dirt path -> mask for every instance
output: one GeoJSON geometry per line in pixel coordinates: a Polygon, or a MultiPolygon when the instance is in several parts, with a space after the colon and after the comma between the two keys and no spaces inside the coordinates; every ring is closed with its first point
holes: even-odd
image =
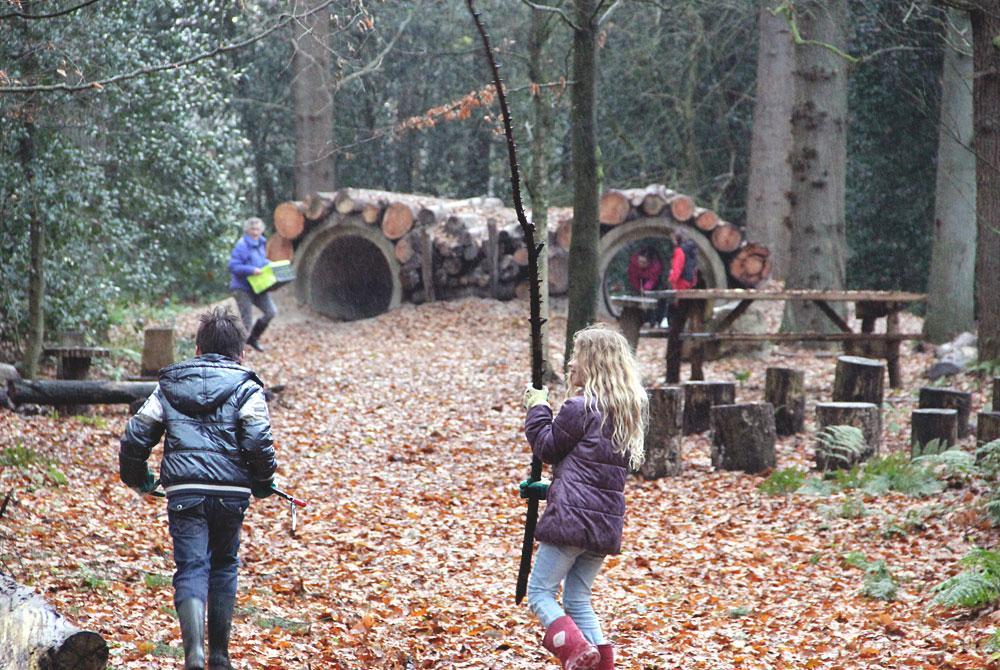
{"type": "MultiPolygon", "coordinates": [[[[541,631],[526,607],[512,604],[524,508],[515,485],[527,472],[528,452],[521,433],[520,394],[528,377],[525,305],[475,300],[401,309],[365,322],[331,323],[284,301],[282,315],[265,337],[270,351],[248,359],[267,383],[287,386],[272,409],[283,486],[311,502],[295,538],[289,536],[287,510],[275,499],[254,502],[244,524],[243,559],[233,650],[238,668],[556,668],[540,647],[541,631]]],[[[984,668],[983,640],[995,626],[991,616],[951,618],[928,608],[931,587],[958,570],[956,562],[975,543],[994,545],[997,536],[968,511],[972,494],[961,488],[924,500],[893,494],[862,499],[869,515],[853,519],[828,516],[822,506],[841,505],[848,497],[767,496],[756,489],[762,477],[711,471],[705,435],[685,440],[687,470],[679,478],[630,484],[625,553],[611,559],[595,586],[596,602],[625,668],[984,668]],[[858,596],[862,574],[842,561],[848,550],[886,560],[900,581],[900,597],[889,603],[858,596]],[[932,506],[923,529],[883,538],[887,519],[932,506]]],[[[0,472],[0,494],[13,489],[17,500],[0,521],[0,566],[33,585],[82,626],[100,631],[112,643],[113,668],[178,667],[179,633],[172,611],[170,544],[162,502],[141,500],[117,481],[117,439],[127,417],[122,409],[85,419],[0,415],[0,447],[37,455],[0,472]],[[48,469],[63,472],[70,485],[58,486],[48,469]]],[[[766,362],[742,357],[708,364],[709,376],[727,379],[747,370],[737,398],[759,400],[766,362]]],[[[828,393],[833,358],[789,350],[768,360],[804,367],[812,402],[828,393]]],[[[886,420],[888,445],[902,449],[913,390],[891,394],[886,420]]],[[[779,467],[808,466],[812,443],[805,435],[780,440],[779,467]]],[[[648,380],[662,374],[662,341],[643,341],[639,355],[648,380]]],[[[911,353],[905,377],[912,390],[927,357],[911,353]]],[[[562,343],[563,319],[556,317],[554,342],[562,343]]]]}

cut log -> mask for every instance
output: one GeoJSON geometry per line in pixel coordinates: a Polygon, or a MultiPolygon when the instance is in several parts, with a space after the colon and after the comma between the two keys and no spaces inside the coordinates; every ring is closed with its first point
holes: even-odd
{"type": "Polygon", "coordinates": [[[816,458],[816,466],[822,470],[829,469],[835,465],[839,467],[849,467],[855,463],[868,458],[879,453],[882,445],[882,420],[880,407],[872,403],[858,402],[830,402],[816,404],[817,431],[832,426],[852,426],[861,430],[867,448],[855,457],[846,458],[846,462],[832,463],[826,461],[823,454],[817,449],[816,458]]]}
{"type": "Polygon", "coordinates": [[[363,205],[360,214],[361,217],[364,222],[369,225],[377,225],[379,222],[382,215],[382,207],[380,204],[367,202],[363,205]]]}
{"type": "Polygon", "coordinates": [[[1000,412],[987,412],[983,411],[978,413],[976,438],[977,446],[981,446],[988,443],[996,440],[1000,440],[1000,412]]]}
{"type": "Polygon", "coordinates": [[[304,203],[296,201],[287,201],[278,204],[274,210],[273,219],[275,229],[279,235],[290,241],[298,238],[304,230],[305,226],[305,215],[306,207],[304,203]]]}
{"type": "Polygon", "coordinates": [[[555,234],[555,242],[557,246],[563,249],[569,250],[571,245],[572,235],[572,227],[573,219],[568,217],[559,220],[556,227],[555,234]]]}
{"type": "Polygon", "coordinates": [[[712,232],[719,224],[720,220],[717,214],[711,210],[703,208],[695,208],[694,213],[694,225],[700,230],[706,233],[712,232]]]}
{"type": "Polygon", "coordinates": [[[160,369],[173,364],[175,356],[175,332],[173,328],[160,328],[153,327],[144,329],[144,342],[141,361],[141,376],[146,377],[157,377],[160,369]]]}
{"type": "Polygon", "coordinates": [[[672,217],[679,222],[688,222],[694,216],[695,206],[693,199],[686,195],[667,190],[665,198],[672,217]]]}
{"type": "Polygon", "coordinates": [[[265,248],[265,252],[267,259],[271,261],[292,260],[294,255],[294,249],[291,241],[290,241],[280,234],[276,234],[268,238],[265,248]]]}
{"type": "Polygon", "coordinates": [[[421,278],[424,289],[424,293],[425,301],[429,303],[435,301],[435,293],[433,281],[433,247],[430,235],[428,231],[425,229],[420,232],[420,242],[421,278]]]}
{"type": "Polygon", "coordinates": [[[832,398],[836,402],[869,402],[881,406],[883,401],[884,381],[886,366],[884,362],[872,359],[853,356],[840,356],[837,360],[832,398]]]}
{"type": "Polygon", "coordinates": [[[744,236],[742,230],[738,227],[728,222],[720,221],[712,231],[710,236],[713,247],[721,253],[730,253],[739,249],[744,240],[744,236]]]}
{"type": "Polygon", "coordinates": [[[526,246],[521,246],[515,250],[513,254],[511,255],[515,263],[521,267],[528,267],[530,259],[528,250],[526,246]]]}
{"type": "Polygon", "coordinates": [[[511,255],[502,255],[499,261],[499,278],[502,283],[507,283],[512,282],[521,274],[522,266],[517,263],[511,255]]]}
{"type": "Polygon", "coordinates": [[[122,382],[75,380],[39,380],[12,380],[8,382],[8,395],[15,404],[67,405],[106,404],[127,404],[139,399],[144,399],[152,393],[156,386],[156,382],[122,382]]]}
{"type": "Polygon", "coordinates": [[[910,442],[911,458],[929,453],[937,453],[953,446],[957,441],[958,410],[951,409],[927,408],[913,410],[911,414],[911,437],[910,442]]]}
{"type": "Polygon", "coordinates": [[[971,433],[970,420],[972,401],[972,394],[951,388],[943,388],[925,387],[920,389],[918,407],[922,409],[930,408],[953,409],[957,410],[957,439],[963,439],[971,433]]]}
{"type": "Polygon", "coordinates": [[[683,383],[685,402],[683,414],[683,427],[685,435],[704,432],[711,427],[711,419],[710,408],[715,405],[732,405],[735,401],[735,383],[727,381],[691,381],[683,383]]]}
{"type": "Polygon", "coordinates": [[[569,251],[558,247],[550,249],[548,260],[548,273],[549,295],[556,296],[564,295],[568,292],[569,284],[569,251]]]}
{"type": "Polygon", "coordinates": [[[308,195],[304,202],[304,212],[305,218],[309,221],[319,221],[325,219],[331,212],[335,210],[335,204],[336,192],[315,192],[308,195]]]}
{"type": "Polygon", "coordinates": [[[751,242],[741,247],[729,262],[728,267],[729,275],[740,284],[750,288],[754,287],[769,276],[771,267],[769,256],[769,250],[761,244],[755,242],[751,242]]]}
{"type": "Polygon", "coordinates": [[[400,202],[392,202],[386,208],[382,218],[381,227],[384,235],[391,240],[398,240],[406,234],[412,229],[415,218],[414,208],[408,204],[400,202]]]}
{"type": "Polygon", "coordinates": [[[711,407],[710,416],[712,434],[711,461],[714,468],[724,470],[737,470],[752,474],[776,467],[774,409],[770,404],[766,403],[724,404],[711,407]]]}
{"type": "Polygon", "coordinates": [[[623,192],[616,190],[607,190],[600,196],[599,205],[599,222],[604,225],[615,226],[625,222],[629,217],[632,207],[628,197],[623,192]]]}
{"type": "Polygon", "coordinates": [[[390,199],[398,194],[389,192],[365,189],[345,188],[337,191],[334,197],[334,209],[341,214],[349,214],[362,211],[365,204],[371,204],[380,207],[384,207],[390,199]]]}
{"type": "Polygon", "coordinates": [[[775,428],[778,435],[792,435],[800,432],[804,429],[805,408],[804,375],[803,371],[790,368],[770,367],[766,369],[765,388],[765,401],[773,405],[775,412],[775,428]]]}
{"type": "Polygon", "coordinates": [[[19,585],[10,576],[0,573],[0,667],[23,670],[55,670],[59,669],[100,670],[106,668],[109,658],[108,644],[99,633],[79,629],[67,620],[33,590],[19,585]]]}
{"type": "Polygon", "coordinates": [[[682,424],[684,392],[682,388],[675,386],[648,389],[649,401],[649,422],[645,438],[645,459],[637,473],[647,480],[651,480],[678,475],[682,469],[682,424]]]}
{"type": "Polygon", "coordinates": [[[408,234],[398,240],[394,247],[394,255],[401,264],[405,265],[411,262],[418,251],[419,247],[419,240],[420,232],[412,229],[408,234]]]}
{"type": "Polygon", "coordinates": [[[647,216],[654,217],[659,216],[667,206],[666,198],[664,197],[663,193],[656,190],[650,190],[644,197],[639,207],[640,211],[647,216]]]}

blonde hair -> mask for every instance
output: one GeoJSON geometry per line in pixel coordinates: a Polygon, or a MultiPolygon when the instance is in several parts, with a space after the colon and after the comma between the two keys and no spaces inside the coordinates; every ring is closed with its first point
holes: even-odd
{"type": "Polygon", "coordinates": [[[616,452],[625,454],[630,468],[636,471],[645,459],[644,436],[648,420],[648,397],[640,381],[635,358],[625,338],[620,334],[598,323],[575,333],[568,392],[572,394],[578,389],[582,390],[586,408],[598,408],[602,415],[602,429],[609,418],[613,425],[612,439],[616,452]]]}

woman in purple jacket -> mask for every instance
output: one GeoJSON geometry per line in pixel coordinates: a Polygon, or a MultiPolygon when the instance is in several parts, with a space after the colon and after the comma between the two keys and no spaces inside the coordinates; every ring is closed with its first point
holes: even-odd
{"type": "Polygon", "coordinates": [[[232,250],[229,265],[231,275],[230,290],[236,302],[242,322],[248,334],[247,345],[258,351],[264,351],[258,340],[270,322],[278,312],[269,293],[255,294],[247,280],[248,276],[260,274],[263,268],[268,262],[266,255],[266,239],[263,235],[264,229],[264,222],[255,216],[246,220],[244,227],[244,234],[232,250]],[[252,310],[255,305],[264,314],[254,322],[252,310]]]}
{"type": "Polygon", "coordinates": [[[565,670],[613,669],[613,647],[607,642],[591,604],[591,586],[607,554],[620,554],[625,509],[624,488],[629,468],[637,469],[644,459],[644,433],[648,418],[648,398],[640,382],[631,348],[621,334],[599,325],[576,332],[569,376],[570,395],[554,418],[547,401],[547,391],[528,388],[523,399],[527,412],[525,430],[535,456],[553,465],[553,480],[548,490],[546,507],[534,533],[540,544],[528,586],[528,604],[546,628],[543,646],[558,657],[565,670]],[[563,609],[555,598],[561,584],[563,588],[563,609]]]}

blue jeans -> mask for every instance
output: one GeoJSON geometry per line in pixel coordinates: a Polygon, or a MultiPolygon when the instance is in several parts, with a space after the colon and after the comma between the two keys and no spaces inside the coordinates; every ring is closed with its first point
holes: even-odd
{"type": "Polygon", "coordinates": [[[209,593],[235,596],[239,563],[238,554],[242,521],[250,500],[212,496],[189,495],[171,497],[168,502],[169,531],[172,538],[175,567],[173,580],[175,605],[193,597],[207,603],[209,593]]]}
{"type": "Polygon", "coordinates": [[[602,566],[605,555],[575,547],[554,545],[540,542],[534,565],[529,578],[527,594],[529,606],[546,629],[557,619],[568,613],[589,643],[597,645],[606,643],[598,620],[591,603],[591,586],[602,566]],[[555,596],[563,581],[563,604],[565,611],[559,606],[555,596]]]}

